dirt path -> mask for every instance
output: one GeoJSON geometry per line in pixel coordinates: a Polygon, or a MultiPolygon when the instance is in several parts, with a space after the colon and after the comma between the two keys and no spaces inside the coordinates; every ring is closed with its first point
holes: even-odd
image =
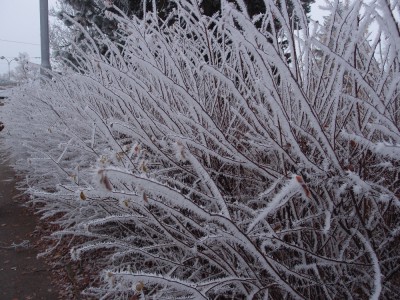
{"type": "Polygon", "coordinates": [[[50,280],[51,276],[51,271],[49,266],[42,260],[36,258],[37,251],[33,246],[37,240],[35,233],[37,218],[30,213],[27,209],[22,207],[15,196],[19,193],[14,188],[14,174],[8,165],[3,163],[4,155],[0,155],[0,300],[10,300],[47,299],[52,300],[58,298],[57,288],[53,287],[50,280]]]}

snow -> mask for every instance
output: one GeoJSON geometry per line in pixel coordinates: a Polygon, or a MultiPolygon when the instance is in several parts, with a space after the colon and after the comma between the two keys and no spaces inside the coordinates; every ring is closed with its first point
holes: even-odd
{"type": "MultiPolygon", "coordinates": [[[[75,63],[61,73],[53,73],[52,78],[26,84],[8,93],[10,97],[0,109],[0,119],[6,125],[1,135],[5,147],[12,155],[15,171],[26,176],[21,186],[39,206],[44,219],[57,216],[60,229],[52,237],[62,240],[67,236],[79,237],[71,250],[71,259],[81,259],[84,253],[96,262],[105,274],[97,289],[90,289],[94,298],[118,299],[131,297],[139,285],[141,296],[155,299],[216,298],[222,294],[238,299],[275,297],[282,298],[345,298],[357,292],[361,298],[387,297],[394,282],[384,281],[394,268],[400,256],[394,242],[400,226],[396,216],[400,213],[398,168],[400,159],[398,46],[390,44],[395,40],[398,20],[391,17],[384,1],[376,1],[370,6],[361,1],[353,1],[344,6],[337,1],[326,6],[333,15],[315,30],[297,8],[297,18],[271,0],[266,0],[267,12],[252,19],[244,11],[244,0],[236,5],[222,0],[223,14],[210,17],[201,15],[197,1],[178,0],[168,22],[158,19],[152,8],[143,19],[109,13],[117,22],[119,35],[112,39],[94,29],[88,33],[80,23],[75,28],[85,32],[82,43],[70,40],[75,63]],[[368,25],[376,16],[382,38],[368,42],[368,25]],[[299,26],[306,33],[298,34],[299,26]]],[[[393,12],[400,4],[391,1],[393,12]]]]}
{"type": "Polygon", "coordinates": [[[0,89],[0,99],[3,98],[7,98],[11,96],[12,94],[12,89],[0,89]]]}

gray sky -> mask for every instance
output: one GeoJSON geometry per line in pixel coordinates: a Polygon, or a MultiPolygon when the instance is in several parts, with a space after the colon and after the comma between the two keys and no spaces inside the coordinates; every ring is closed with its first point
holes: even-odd
{"type": "MultiPolygon", "coordinates": [[[[40,57],[40,36],[39,13],[39,0],[0,0],[0,56],[4,56],[10,59],[17,57],[19,53],[25,52],[29,54],[33,63],[40,63],[40,59],[34,57],[40,57]]],[[[318,8],[318,5],[324,3],[324,0],[316,0],[316,2],[312,7],[312,18],[321,20],[321,12],[318,8]]],[[[8,71],[8,63],[4,60],[0,60],[0,74],[7,73],[8,71]]],[[[56,5],[57,0],[49,0],[49,7],[56,5]]],[[[11,69],[17,64],[13,61],[11,64],[11,69]]]]}
{"type": "MultiPolygon", "coordinates": [[[[39,0],[0,0],[0,56],[4,56],[10,59],[17,57],[19,53],[25,52],[29,54],[32,62],[40,63],[40,59],[34,59],[34,57],[40,57],[40,45],[39,0]]],[[[8,63],[4,60],[0,60],[0,74],[7,73],[8,71],[8,63]]],[[[55,4],[57,0],[49,0],[49,6],[55,4]]],[[[13,61],[11,64],[11,68],[17,64],[13,61]]]]}

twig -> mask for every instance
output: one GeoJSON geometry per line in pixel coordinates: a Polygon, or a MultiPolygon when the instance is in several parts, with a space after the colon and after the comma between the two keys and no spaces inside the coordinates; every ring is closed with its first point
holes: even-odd
{"type": "Polygon", "coordinates": [[[9,246],[0,246],[0,249],[12,249],[16,250],[18,248],[25,248],[25,249],[29,247],[30,245],[30,241],[28,240],[23,240],[21,243],[17,244],[14,242],[9,246]]]}

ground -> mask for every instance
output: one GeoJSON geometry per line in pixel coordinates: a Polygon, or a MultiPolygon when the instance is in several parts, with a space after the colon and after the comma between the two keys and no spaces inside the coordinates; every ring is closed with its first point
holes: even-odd
{"type": "Polygon", "coordinates": [[[40,235],[39,236],[37,225],[38,221],[36,216],[32,215],[32,211],[22,206],[23,197],[18,197],[19,192],[15,188],[15,177],[13,172],[5,160],[5,155],[0,155],[0,299],[8,300],[49,299],[57,299],[59,293],[51,281],[52,269],[41,259],[37,259],[38,250],[36,246],[40,235]]]}

